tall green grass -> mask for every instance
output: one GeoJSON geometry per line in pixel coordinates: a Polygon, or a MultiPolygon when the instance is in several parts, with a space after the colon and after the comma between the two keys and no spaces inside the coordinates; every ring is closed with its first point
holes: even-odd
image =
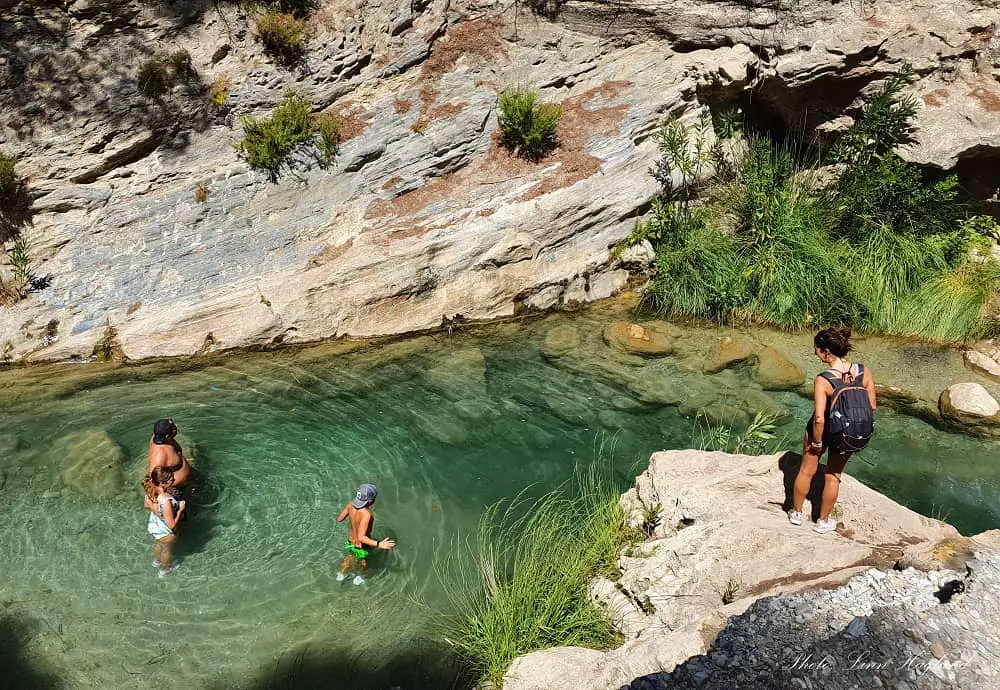
{"type": "Polygon", "coordinates": [[[447,584],[447,593],[456,613],[444,621],[444,635],[461,658],[480,677],[498,687],[511,662],[520,655],[544,648],[569,645],[608,649],[622,641],[611,622],[588,598],[588,585],[597,574],[615,575],[618,553],[630,534],[618,503],[619,495],[610,479],[598,469],[578,470],[572,482],[531,502],[523,497],[489,507],[481,518],[476,543],[465,549],[452,550],[454,555],[445,563],[441,580],[447,584]],[[474,569],[468,567],[470,555],[474,569]]]}
{"type": "Polygon", "coordinates": [[[656,271],[645,295],[646,304],[667,315],[709,318],[721,322],[763,323],[789,329],[822,324],[847,324],[862,332],[888,333],[947,342],[966,342],[997,330],[1000,266],[986,250],[973,260],[972,252],[985,237],[1000,233],[995,222],[985,216],[970,216],[968,205],[960,201],[955,177],[927,181],[919,169],[897,157],[884,142],[873,142],[865,132],[883,132],[886,137],[904,138],[911,109],[884,102],[898,95],[898,83],[878,94],[872,117],[859,119],[860,127],[838,153],[845,163],[834,179],[823,182],[816,158],[792,144],[753,134],[721,145],[705,144],[703,124],[692,125],[689,134],[679,132],[677,123],[661,128],[661,159],[652,171],[664,188],[647,221],[639,225],[630,240],[649,239],[657,249],[656,271]],[[724,155],[707,169],[697,166],[707,151],[724,155]],[[683,189],[673,186],[678,178],[684,182],[683,189]]]}

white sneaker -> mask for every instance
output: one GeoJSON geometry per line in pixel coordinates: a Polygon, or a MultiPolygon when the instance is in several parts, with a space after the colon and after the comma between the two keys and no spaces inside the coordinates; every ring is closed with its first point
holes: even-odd
{"type": "Polygon", "coordinates": [[[335,577],[336,581],[340,582],[346,579],[347,575],[344,573],[338,572],[335,577]]]}
{"type": "Polygon", "coordinates": [[[787,513],[789,521],[792,525],[799,526],[802,524],[802,520],[803,516],[801,511],[796,511],[793,509],[789,509],[787,513]]]}
{"type": "Polygon", "coordinates": [[[364,578],[359,575],[354,577],[353,581],[352,581],[354,585],[361,585],[365,582],[364,578]]]}
{"type": "Polygon", "coordinates": [[[813,529],[814,532],[822,534],[835,531],[838,525],[837,520],[830,518],[826,520],[818,520],[815,527],[813,529]]]}

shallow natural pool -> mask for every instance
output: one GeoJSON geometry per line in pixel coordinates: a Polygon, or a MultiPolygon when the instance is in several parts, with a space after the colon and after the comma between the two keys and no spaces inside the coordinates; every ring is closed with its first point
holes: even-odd
{"type": "MultiPolygon", "coordinates": [[[[733,331],[676,327],[677,354],[647,361],[613,352],[601,342],[601,327],[616,318],[611,305],[600,309],[411,340],[339,355],[332,345],[214,359],[189,370],[174,362],[115,369],[53,367],[1,375],[4,421],[0,437],[0,492],[5,518],[0,534],[0,675],[25,688],[143,688],[168,685],[196,688],[355,687],[442,688],[454,683],[428,622],[445,604],[436,567],[463,535],[471,535],[484,506],[525,489],[539,493],[568,479],[575,463],[593,462],[596,444],[614,438],[616,474],[624,489],[655,449],[690,446],[695,435],[692,411],[712,404],[742,420],[763,407],[786,412],[787,447],[797,447],[810,402],[795,392],[764,393],[743,369],[705,376],[700,366],[718,338],[733,331]],[[168,415],[176,420],[203,479],[190,496],[194,515],[180,530],[184,565],[164,581],[156,578],[139,487],[152,421],[168,415]],[[334,581],[347,528],[334,519],[361,480],[379,485],[375,534],[396,537],[397,551],[375,558],[365,586],[334,581]],[[547,359],[541,352],[543,339],[556,325],[577,327],[582,343],[568,355],[547,359]],[[122,467],[96,471],[78,466],[89,446],[112,458],[116,447],[125,455],[122,467]],[[72,486],[90,482],[90,495],[72,486]]],[[[967,534],[1000,525],[1000,451],[996,444],[951,433],[883,408],[874,445],[847,471],[918,511],[946,518],[967,534]]],[[[932,398],[950,382],[976,379],[955,352],[871,339],[859,343],[858,360],[870,363],[881,380],[932,398]]],[[[814,371],[809,336],[745,331],[814,371]]]]}

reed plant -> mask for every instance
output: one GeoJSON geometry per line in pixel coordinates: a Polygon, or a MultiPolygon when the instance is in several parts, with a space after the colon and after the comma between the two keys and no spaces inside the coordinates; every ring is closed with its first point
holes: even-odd
{"type": "Polygon", "coordinates": [[[692,444],[700,450],[727,452],[737,454],[756,455],[778,451],[784,442],[784,438],[776,439],[775,433],[778,417],[771,413],[759,412],[741,434],[736,429],[736,425],[732,422],[721,421],[714,423],[700,410],[695,418],[694,430],[692,444]]]}
{"type": "Polygon", "coordinates": [[[595,574],[615,575],[619,551],[632,533],[626,527],[617,491],[608,477],[596,469],[578,471],[571,483],[531,501],[524,497],[490,506],[481,517],[476,543],[467,549],[454,549],[441,577],[455,613],[444,620],[444,635],[462,660],[482,679],[499,688],[505,671],[516,657],[543,648],[571,645],[602,649],[611,647],[622,641],[611,621],[589,600],[588,587],[595,574]],[[467,566],[470,555],[474,567],[467,566]]]}

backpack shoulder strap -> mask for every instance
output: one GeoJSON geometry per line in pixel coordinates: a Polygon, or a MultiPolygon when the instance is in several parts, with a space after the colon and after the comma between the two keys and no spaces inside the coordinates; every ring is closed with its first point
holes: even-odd
{"type": "Polygon", "coordinates": [[[819,376],[827,380],[831,385],[835,392],[839,387],[844,385],[844,381],[833,371],[828,369],[820,373],[819,376]]]}

